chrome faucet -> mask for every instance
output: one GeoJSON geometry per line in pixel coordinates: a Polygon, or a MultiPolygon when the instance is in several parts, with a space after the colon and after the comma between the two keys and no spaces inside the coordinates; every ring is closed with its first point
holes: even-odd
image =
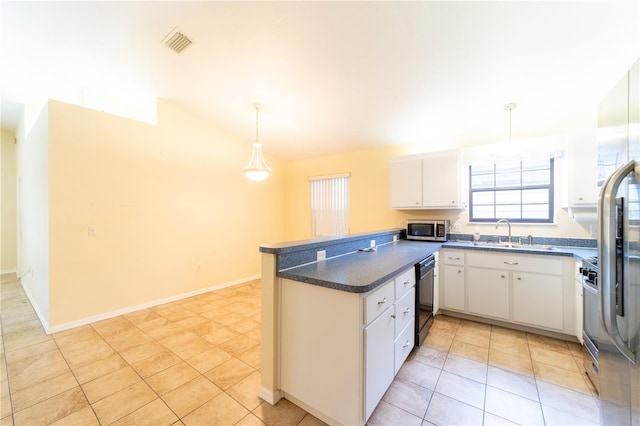
{"type": "Polygon", "coordinates": [[[508,226],[508,243],[511,243],[512,241],[511,226],[510,222],[506,219],[501,219],[497,221],[496,225],[496,229],[498,229],[499,224],[502,223],[506,223],[508,226]]]}

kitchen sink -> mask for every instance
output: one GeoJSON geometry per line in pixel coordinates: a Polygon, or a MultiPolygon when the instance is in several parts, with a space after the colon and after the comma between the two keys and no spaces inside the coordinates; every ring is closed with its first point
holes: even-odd
{"type": "Polygon", "coordinates": [[[477,243],[469,241],[462,241],[458,242],[452,241],[450,242],[459,245],[471,247],[482,247],[502,249],[509,250],[520,250],[543,251],[551,251],[556,250],[556,247],[551,245],[538,244],[530,245],[518,243],[498,242],[500,243],[492,242],[481,242],[483,241],[477,243]]]}

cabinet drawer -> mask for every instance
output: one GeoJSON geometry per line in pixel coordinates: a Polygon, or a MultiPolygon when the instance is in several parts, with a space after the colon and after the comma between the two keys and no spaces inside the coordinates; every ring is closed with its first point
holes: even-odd
{"type": "Polygon", "coordinates": [[[457,265],[464,266],[465,262],[465,253],[460,251],[443,251],[440,257],[440,261],[444,264],[449,265],[457,265]]]}
{"type": "Polygon", "coordinates": [[[399,336],[402,331],[406,326],[409,322],[415,318],[415,288],[411,288],[413,289],[404,295],[401,299],[396,302],[395,307],[395,337],[399,336]]]}
{"type": "Polygon", "coordinates": [[[368,324],[376,318],[381,313],[393,305],[395,299],[394,296],[394,282],[392,279],[364,298],[364,324],[368,324]]]}
{"type": "Polygon", "coordinates": [[[415,286],[416,283],[415,268],[410,268],[395,278],[395,294],[396,300],[399,299],[415,286]]]}
{"type": "Polygon", "coordinates": [[[415,320],[411,320],[394,342],[394,348],[395,352],[394,357],[394,375],[396,375],[414,346],[415,340],[414,334],[415,320]]]}
{"type": "Polygon", "coordinates": [[[553,257],[537,255],[525,255],[505,253],[500,253],[496,254],[490,253],[469,252],[467,255],[467,265],[470,266],[513,271],[519,271],[534,272],[553,275],[562,275],[563,263],[561,259],[553,257]]]}

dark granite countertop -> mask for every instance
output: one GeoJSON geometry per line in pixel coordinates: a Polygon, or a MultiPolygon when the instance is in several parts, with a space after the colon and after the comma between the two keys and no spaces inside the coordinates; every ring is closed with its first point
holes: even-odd
{"type": "Polygon", "coordinates": [[[369,292],[441,248],[442,243],[420,242],[402,240],[381,245],[374,251],[354,252],[322,261],[279,271],[278,276],[302,282],[348,292],[361,293],[369,292]]]}
{"type": "Polygon", "coordinates": [[[579,260],[591,258],[597,254],[594,248],[553,246],[552,248],[539,246],[506,248],[493,244],[485,244],[475,245],[469,242],[451,242],[442,243],[399,240],[400,241],[379,245],[375,251],[360,251],[330,258],[324,261],[315,262],[279,271],[278,276],[301,282],[353,293],[365,293],[374,289],[441,248],[479,250],[509,253],[559,256],[568,256],[579,260]]]}

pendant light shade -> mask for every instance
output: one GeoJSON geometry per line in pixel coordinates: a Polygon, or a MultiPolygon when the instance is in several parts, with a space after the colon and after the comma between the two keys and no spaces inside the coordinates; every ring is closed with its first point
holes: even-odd
{"type": "Polygon", "coordinates": [[[260,104],[254,104],[256,111],[256,139],[253,144],[253,148],[251,158],[244,170],[245,175],[252,181],[262,181],[267,178],[272,170],[268,165],[265,160],[262,153],[262,145],[259,141],[258,136],[258,115],[260,104]]]}

